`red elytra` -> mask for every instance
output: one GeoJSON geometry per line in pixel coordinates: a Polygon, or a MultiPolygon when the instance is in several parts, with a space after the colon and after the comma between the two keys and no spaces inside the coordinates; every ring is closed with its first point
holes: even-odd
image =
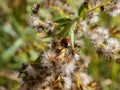
{"type": "Polygon", "coordinates": [[[61,41],[61,45],[65,47],[66,48],[67,48],[71,45],[71,41],[70,38],[63,38],[61,41]]]}

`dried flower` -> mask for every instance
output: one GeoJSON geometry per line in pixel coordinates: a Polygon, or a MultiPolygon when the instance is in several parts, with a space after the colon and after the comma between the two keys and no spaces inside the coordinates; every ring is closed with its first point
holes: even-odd
{"type": "Polygon", "coordinates": [[[104,46],[105,50],[107,50],[115,52],[119,50],[120,48],[120,44],[118,40],[114,38],[111,38],[107,40],[107,43],[105,47],[104,46]]]}
{"type": "Polygon", "coordinates": [[[64,87],[65,85],[64,90],[70,90],[72,86],[72,81],[71,77],[63,77],[64,82],[64,84],[65,82],[64,87]]]}
{"type": "Polygon", "coordinates": [[[110,4],[105,6],[105,8],[108,14],[112,16],[117,16],[120,12],[120,1],[118,0],[110,0],[110,4]]]}
{"type": "Polygon", "coordinates": [[[87,21],[92,24],[95,23],[97,23],[99,19],[99,13],[95,12],[88,12],[86,16],[88,20],[87,21]]]}
{"type": "Polygon", "coordinates": [[[72,61],[62,66],[63,75],[64,74],[68,76],[73,73],[76,67],[75,64],[76,63],[73,59],[72,61]]]}
{"type": "Polygon", "coordinates": [[[35,27],[40,25],[40,22],[39,17],[33,16],[29,16],[27,20],[27,21],[30,26],[35,27]]]}

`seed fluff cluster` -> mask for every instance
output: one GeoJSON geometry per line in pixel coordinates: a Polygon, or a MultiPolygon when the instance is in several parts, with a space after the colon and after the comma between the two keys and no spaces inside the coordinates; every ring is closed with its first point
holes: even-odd
{"type": "Polygon", "coordinates": [[[99,90],[100,88],[100,87],[92,78],[86,71],[87,68],[89,63],[89,58],[81,56],[70,48],[63,48],[63,46],[61,45],[59,40],[53,40],[52,44],[47,49],[40,53],[40,55],[38,59],[34,62],[32,62],[23,70],[21,71],[24,73],[23,77],[24,83],[29,87],[25,87],[29,90],[99,90]],[[57,43],[57,47],[56,45],[57,43]]]}
{"type": "Polygon", "coordinates": [[[119,8],[120,6],[120,1],[118,0],[85,0],[81,6],[84,5],[83,13],[81,8],[80,7],[81,13],[76,19],[75,15],[76,15],[74,11],[66,1],[67,0],[44,0],[43,2],[36,5],[34,7],[32,10],[33,15],[29,16],[27,20],[29,25],[36,29],[39,33],[43,33],[44,32],[48,37],[52,37],[52,39],[45,50],[40,52],[39,56],[36,61],[35,61],[23,66],[20,71],[20,73],[22,73],[23,82],[24,82],[20,90],[23,90],[22,88],[26,88],[25,90],[101,90],[100,85],[95,81],[94,81],[92,77],[88,74],[87,69],[92,58],[88,55],[81,53],[86,48],[88,41],[90,41],[90,43],[94,48],[97,55],[98,53],[98,57],[101,55],[110,60],[114,60],[118,63],[120,63],[120,44],[119,40],[115,37],[115,32],[119,32],[119,30],[114,31],[114,28],[109,28],[105,26],[101,26],[98,24],[101,11],[102,12],[107,14],[110,16],[115,16],[119,14],[120,12],[119,8]],[[57,22],[53,21],[52,18],[42,20],[39,16],[38,14],[39,8],[49,9],[50,13],[54,16],[54,12],[56,12],[65,17],[57,22]],[[72,23],[74,22],[75,26],[73,30],[74,36],[74,40],[73,42],[69,35],[67,35],[70,31],[69,29],[73,26],[72,23]],[[73,15],[71,18],[71,14],[73,15]]]}

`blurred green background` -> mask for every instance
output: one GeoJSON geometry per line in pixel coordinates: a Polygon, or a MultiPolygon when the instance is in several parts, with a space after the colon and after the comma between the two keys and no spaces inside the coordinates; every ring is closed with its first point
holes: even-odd
{"type": "MultiPolygon", "coordinates": [[[[9,90],[17,90],[17,88],[19,88],[21,84],[21,82],[20,78],[17,78],[18,73],[22,63],[27,63],[27,62],[32,60],[32,61],[36,59],[40,51],[43,50],[46,44],[47,39],[43,40],[42,38],[41,40],[41,35],[35,33],[37,32],[32,28],[28,26],[26,22],[27,16],[31,14],[31,8],[34,4],[35,3],[42,1],[40,0],[0,0],[0,88],[6,88],[9,90]]],[[[92,46],[88,43],[88,47],[86,47],[86,52],[91,53],[92,53],[93,57],[94,57],[93,60],[90,64],[90,65],[88,69],[89,74],[93,76],[93,78],[101,84],[103,90],[120,90],[120,65],[119,65],[112,61],[105,60],[105,58],[103,57],[97,58],[95,51],[94,51],[92,46]]],[[[108,16],[104,14],[101,14],[100,23],[98,23],[102,26],[106,25],[109,27],[113,27],[115,24],[118,28],[119,30],[120,26],[120,15],[116,17],[113,18],[108,16]]],[[[43,18],[48,17],[46,18],[52,17],[49,11],[44,10],[40,10],[41,16],[45,16],[43,18]]],[[[68,0],[68,2],[72,5],[73,9],[75,4],[78,3],[73,0],[68,0]]],[[[82,1],[80,0],[76,0],[80,2],[82,1]]],[[[57,18],[59,17],[55,17],[52,19],[57,18]]]]}

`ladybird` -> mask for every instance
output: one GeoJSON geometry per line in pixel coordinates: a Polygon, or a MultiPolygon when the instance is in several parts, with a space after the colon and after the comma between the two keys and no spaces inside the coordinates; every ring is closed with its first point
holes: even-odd
{"type": "Polygon", "coordinates": [[[61,45],[66,48],[67,48],[71,46],[71,42],[70,38],[63,38],[61,41],[61,45]]]}

